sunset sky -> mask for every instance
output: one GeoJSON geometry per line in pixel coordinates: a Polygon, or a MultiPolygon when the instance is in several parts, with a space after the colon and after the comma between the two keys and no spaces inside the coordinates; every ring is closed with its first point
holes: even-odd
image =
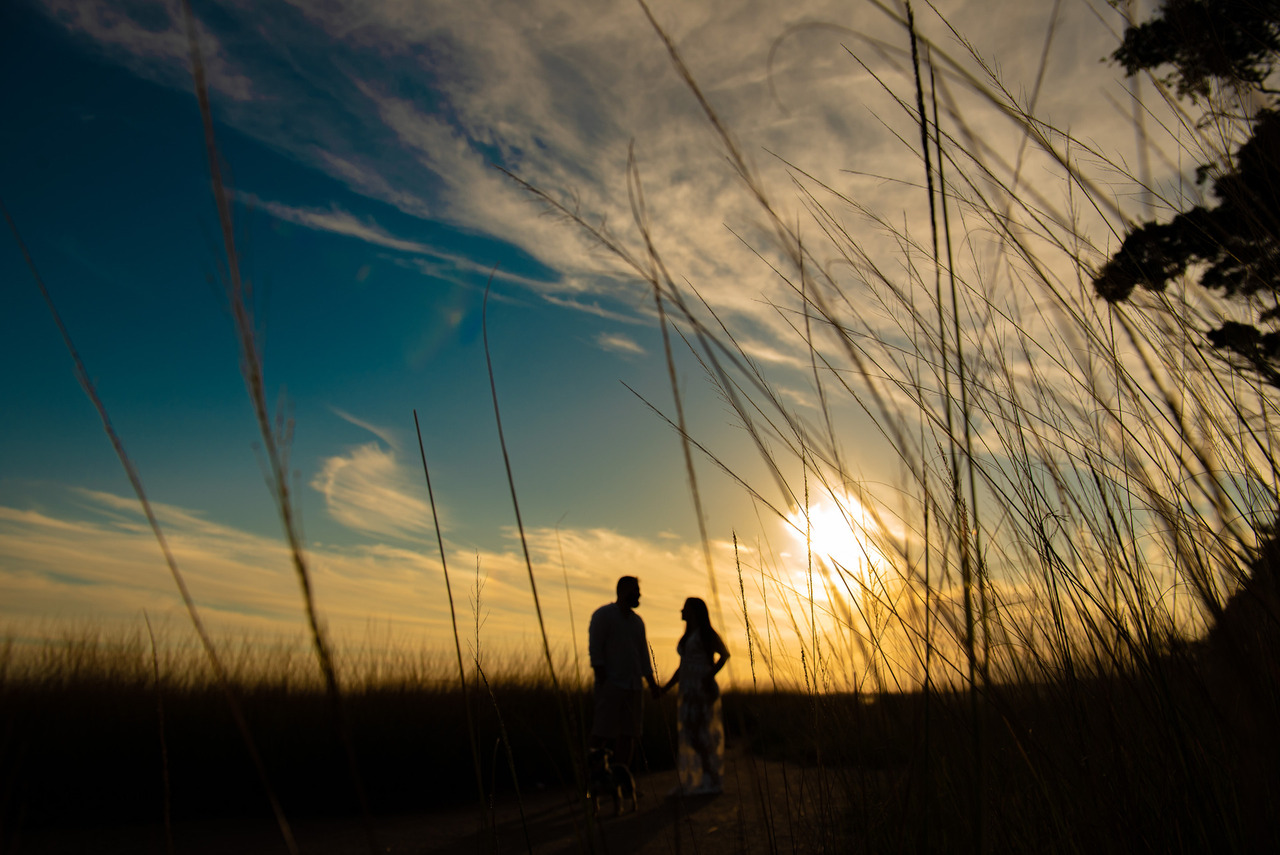
{"type": "MultiPolygon", "coordinates": [[[[567,201],[636,246],[625,177],[632,145],[658,243],[677,279],[699,289],[800,413],[815,414],[808,362],[774,304],[787,296],[755,249],[768,232],[638,4],[628,0],[390,2],[386,0],[196,0],[195,6],[245,274],[253,285],[269,395],[296,423],[290,458],[321,613],[337,636],[376,632],[444,646],[449,617],[412,417],[417,409],[462,619],[479,566],[486,636],[496,647],[529,645],[537,632],[498,438],[482,346],[480,306],[492,270],[488,334],[511,467],[554,644],[569,644],[567,581],[578,635],[623,572],[642,577],[644,616],[661,663],[672,662],[681,599],[710,591],[678,437],[627,386],[669,415],[675,414],[651,295],[600,248],[529,196],[497,166],[567,201]]],[[[178,4],[143,0],[20,0],[0,5],[0,193],[146,486],[210,626],[230,634],[295,632],[302,624],[300,600],[256,450],[259,443],[223,290],[221,243],[178,4]]],[[[12,235],[0,238],[0,360],[0,631],[27,637],[97,622],[137,626],[143,612],[181,629],[185,617],[159,551],[12,235]]],[[[900,93],[912,93],[903,29],[870,3],[815,2],[653,3],[652,7],[762,180],[777,189],[786,218],[801,216],[782,159],[898,223],[919,217],[925,203],[913,124],[851,52],[900,93]]],[[[1124,20],[1103,0],[941,2],[938,7],[1018,94],[1032,90],[1051,23],[1054,31],[1036,112],[1127,162],[1136,151],[1124,79],[1108,61],[1124,20]]],[[[702,457],[696,461],[729,636],[741,631],[731,537],[741,540],[751,601],[762,549],[775,557],[804,551],[787,527],[702,457]]],[[[787,511],[731,411],[676,339],[690,432],[787,511]]],[[[892,483],[899,474],[893,455],[864,414],[843,410],[844,449],[867,482],[892,483]]],[[[962,46],[925,4],[917,11],[921,33],[961,60],[962,46]]],[[[1011,129],[977,111],[978,129],[998,148],[1011,129]]],[[[1156,163],[1157,180],[1175,180],[1178,165],[1156,163]]]]}

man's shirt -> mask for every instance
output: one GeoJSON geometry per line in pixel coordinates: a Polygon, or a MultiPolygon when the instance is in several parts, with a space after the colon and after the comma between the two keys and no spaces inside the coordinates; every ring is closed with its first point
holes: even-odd
{"type": "Polygon", "coordinates": [[[643,677],[654,678],[643,620],[633,610],[625,609],[614,602],[602,606],[593,613],[589,627],[589,653],[591,668],[598,674],[603,670],[606,683],[625,689],[644,689],[643,677]]]}

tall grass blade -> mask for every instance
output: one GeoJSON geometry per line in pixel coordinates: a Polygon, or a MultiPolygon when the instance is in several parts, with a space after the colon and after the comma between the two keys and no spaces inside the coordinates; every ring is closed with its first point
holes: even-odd
{"type": "Polygon", "coordinates": [[[81,387],[96,410],[105,432],[139,502],[144,515],[161,551],[193,626],[224,695],[238,731],[247,749],[282,836],[291,855],[297,855],[298,851],[292,830],[267,776],[267,772],[252,736],[228,674],[203,623],[196,605],[144,489],[141,478],[116,431],[46,285],[4,202],[0,198],[0,208],[35,283],[51,315],[74,365],[76,375],[81,387]]]}
{"type": "MultiPolygon", "coordinates": [[[[968,667],[975,778],[973,818],[973,852],[983,852],[983,824],[984,804],[983,759],[976,676],[975,621],[972,593],[973,576],[968,537],[969,524],[961,500],[959,462],[953,418],[953,402],[942,296],[942,268],[939,245],[937,204],[935,200],[934,173],[930,151],[936,147],[936,140],[930,137],[928,115],[926,111],[920,57],[913,10],[909,1],[905,6],[907,29],[910,37],[912,67],[914,75],[917,113],[929,200],[930,231],[941,366],[946,433],[949,451],[952,500],[956,509],[955,522],[962,580],[965,624],[964,644],[968,667]]],[[[952,264],[948,263],[947,268],[951,277],[955,357],[962,397],[967,395],[964,380],[964,359],[960,339],[958,309],[952,264]]],[[[947,206],[945,192],[938,192],[945,221],[947,206]]],[[[938,171],[941,180],[942,158],[939,151],[938,171]]],[[[965,416],[965,436],[968,437],[968,420],[965,416]]],[[[967,414],[967,397],[961,411],[967,414]]],[[[947,234],[947,253],[951,253],[947,234]]],[[[971,472],[971,457],[966,457],[971,472]]]]}
{"type": "MultiPolygon", "coordinates": [[[[474,771],[478,798],[482,816],[487,815],[482,770],[472,706],[468,692],[455,605],[447,565],[447,560],[425,453],[418,416],[415,408],[413,414],[415,427],[432,516],[445,582],[458,670],[459,683],[467,722],[469,742],[474,765],[474,771]]],[[[492,825],[492,815],[488,823],[492,825]]]]}
{"type": "Polygon", "coordinates": [[[549,676],[555,689],[559,691],[560,685],[551,651],[524,528],[501,420],[497,391],[487,333],[487,308],[492,278],[491,274],[485,290],[482,311],[482,334],[494,413],[502,455],[527,572],[529,580],[542,642],[543,652],[549,676]]]}
{"type": "Polygon", "coordinates": [[[150,644],[156,704],[157,725],[161,754],[162,778],[162,807],[166,852],[170,855],[175,853],[172,823],[172,804],[170,780],[169,749],[165,726],[165,714],[157,645],[149,616],[144,609],[143,616],[150,644]]]}
{"type": "Polygon", "coordinates": [[[349,775],[363,820],[368,846],[373,855],[381,852],[360,773],[332,653],[317,611],[310,576],[290,491],[287,461],[287,435],[282,424],[279,430],[274,426],[265,394],[265,379],[251,309],[251,294],[241,276],[239,257],[236,247],[230,197],[222,177],[220,152],[217,145],[208,87],[195,18],[189,0],[183,0],[182,6],[195,92],[202,120],[207,161],[226,259],[227,288],[240,350],[242,372],[265,449],[268,484],[275,500],[302,595],[309,629],[347,762],[349,775]]]}
{"type": "MultiPolygon", "coordinates": [[[[723,627],[723,612],[715,573],[704,511],[687,430],[683,402],[670,339],[669,324],[662,295],[662,287],[659,273],[663,266],[650,235],[642,186],[632,146],[628,154],[628,189],[634,220],[643,237],[648,255],[649,265],[648,280],[652,289],[661,332],[669,383],[672,391],[681,446],[696,519],[699,529],[700,542],[717,623],[723,627]]],[[[650,15],[651,24],[657,26],[650,15]]]]}
{"type": "MultiPolygon", "coordinates": [[[[575,728],[571,722],[572,709],[563,691],[553,660],[522,519],[508,451],[502,426],[496,383],[488,337],[487,310],[493,273],[491,273],[485,289],[482,305],[482,337],[496,426],[523,554],[541,636],[547,670],[558,704],[565,743],[570,756],[577,793],[585,793],[584,760],[580,753],[579,742],[573,736],[575,728]]],[[[586,799],[579,799],[586,821],[585,845],[591,852],[594,846],[592,830],[593,815],[587,808],[586,799]]]]}

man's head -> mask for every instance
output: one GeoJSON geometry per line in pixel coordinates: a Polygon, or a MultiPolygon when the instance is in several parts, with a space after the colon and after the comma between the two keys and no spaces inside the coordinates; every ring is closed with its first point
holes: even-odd
{"type": "Polygon", "coordinates": [[[631,609],[637,608],[640,602],[640,590],[638,578],[632,576],[623,576],[618,579],[616,587],[617,600],[618,604],[631,609]]]}

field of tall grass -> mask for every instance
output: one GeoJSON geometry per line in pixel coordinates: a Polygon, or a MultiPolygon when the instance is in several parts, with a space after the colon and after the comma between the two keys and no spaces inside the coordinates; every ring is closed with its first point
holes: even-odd
{"type": "MultiPolygon", "coordinates": [[[[27,650],[5,650],[3,702],[9,739],[4,760],[10,773],[5,809],[6,827],[154,822],[167,813],[178,819],[269,815],[270,807],[206,654],[196,645],[152,645],[146,632],[109,638],[83,630],[27,650]]],[[[437,653],[386,646],[337,651],[345,704],[369,806],[381,813],[474,804],[473,765],[465,734],[469,715],[485,751],[484,788],[510,794],[517,782],[532,789],[573,780],[562,751],[545,743],[546,733],[559,733],[554,695],[534,662],[515,656],[486,658],[484,683],[470,710],[464,705],[450,661],[437,653]],[[516,782],[504,751],[493,753],[494,745],[510,741],[516,782]]],[[[238,641],[216,646],[271,785],[271,792],[289,816],[359,815],[360,804],[351,784],[323,682],[306,643],[238,641]]],[[[576,685],[570,689],[579,704],[585,689],[576,685]]]]}
{"type": "MultiPolygon", "coordinates": [[[[1238,309],[1192,286],[1112,306],[1094,296],[1090,279],[1142,212],[1124,211],[1113,188],[1122,178],[1144,193],[1155,216],[1184,208],[1190,196],[1165,196],[1098,150],[1037,118],[982,57],[924,39],[907,11],[882,10],[900,23],[899,77],[878,77],[915,131],[919,173],[896,177],[929,205],[924,227],[909,229],[793,166],[788,172],[807,221],[788,220],[660,25],[652,22],[763,225],[759,256],[788,288],[777,308],[812,374],[813,410],[798,410],[736,337],[733,322],[665,263],[635,160],[627,175],[634,220],[621,234],[605,230],[553,188],[526,186],[536,200],[591,236],[650,289],[671,367],[672,411],[654,409],[681,437],[700,525],[703,512],[694,463],[735,470],[685,428],[675,362],[684,347],[757,447],[773,483],[742,482],[764,512],[800,521],[817,498],[858,499],[881,524],[857,527],[869,554],[856,568],[810,549],[800,605],[753,622],[745,585],[722,596],[743,611],[739,690],[724,697],[729,739],[747,753],[821,768],[833,787],[820,815],[808,817],[814,851],[917,852],[1273,851],[1280,842],[1272,808],[1280,796],[1276,646],[1276,390],[1207,349],[1203,330],[1238,309]],[[902,479],[890,498],[860,478],[847,426],[868,415],[900,457],[902,479]],[[801,652],[802,671],[779,688],[762,653],[770,632],[787,632],[801,652]],[[977,103],[1019,134],[1016,160],[990,148],[961,105],[977,103]]],[[[286,475],[287,433],[268,408],[194,36],[193,61],[226,243],[226,267],[249,389],[312,632],[305,647],[239,647],[209,637],[187,597],[198,646],[153,648],[147,635],[102,640],[84,632],[36,651],[8,648],[3,664],[3,819],[9,842],[25,824],[223,814],[232,811],[384,813],[446,803],[464,806],[536,786],[578,787],[588,689],[545,635],[537,652],[481,670],[465,651],[465,616],[451,651],[334,649],[317,617],[286,475]]],[[[1199,124],[1171,94],[1176,138],[1191,163],[1228,157],[1248,129],[1243,120],[1199,124]]],[[[652,704],[641,758],[650,770],[671,765],[671,708],[652,704]]],[[[127,466],[129,462],[81,365],[81,376],[127,466]]],[[[1218,117],[1240,114],[1223,90],[1218,117]]]]}

